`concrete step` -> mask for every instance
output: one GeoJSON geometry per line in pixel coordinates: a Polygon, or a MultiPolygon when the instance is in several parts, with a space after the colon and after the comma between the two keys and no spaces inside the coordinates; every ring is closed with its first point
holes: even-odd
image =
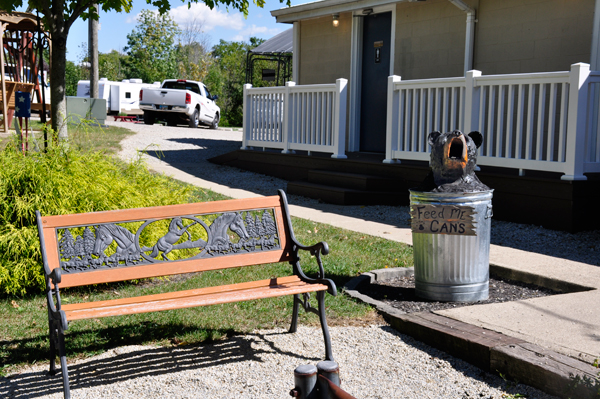
{"type": "Polygon", "coordinates": [[[340,187],[336,187],[326,184],[319,184],[302,181],[297,181],[293,182],[288,182],[287,189],[288,194],[299,195],[314,199],[318,199],[326,203],[341,205],[399,205],[402,201],[402,196],[406,197],[408,194],[389,192],[360,190],[340,187]]]}
{"type": "Polygon", "coordinates": [[[390,192],[405,191],[403,182],[399,182],[395,179],[386,177],[357,173],[344,172],[327,170],[310,170],[308,173],[308,181],[312,183],[332,186],[365,191],[386,192],[390,192]]]}

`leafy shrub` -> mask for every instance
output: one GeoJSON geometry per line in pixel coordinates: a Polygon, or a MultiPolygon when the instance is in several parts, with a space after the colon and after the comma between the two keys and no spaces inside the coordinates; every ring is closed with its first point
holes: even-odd
{"type": "Polygon", "coordinates": [[[35,213],[38,209],[42,215],[55,215],[174,204],[188,201],[191,194],[190,189],[162,175],[150,173],[141,160],[126,164],[100,152],[82,151],[64,146],[53,146],[45,153],[29,153],[23,156],[12,143],[0,152],[0,294],[23,295],[31,291],[43,289],[44,280],[35,213]]]}

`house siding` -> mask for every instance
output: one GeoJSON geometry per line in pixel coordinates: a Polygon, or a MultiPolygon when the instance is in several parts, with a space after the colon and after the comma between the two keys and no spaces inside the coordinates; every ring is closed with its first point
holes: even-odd
{"type": "Polygon", "coordinates": [[[594,8],[595,0],[501,0],[480,0],[478,5],[475,53],[475,69],[483,71],[485,75],[537,72],[560,71],[569,70],[571,64],[579,62],[590,63],[594,8]]]}
{"type": "MultiPolygon", "coordinates": [[[[476,11],[476,18],[473,68],[481,70],[485,75],[557,71],[569,70],[571,64],[579,62],[590,63],[594,7],[596,0],[463,0],[476,11]]],[[[401,76],[403,80],[463,76],[466,27],[466,14],[447,0],[429,0],[425,2],[404,2],[396,4],[394,74],[401,76]]],[[[349,78],[351,59],[351,28],[353,20],[350,12],[340,13],[340,24],[337,29],[332,26],[331,15],[300,21],[300,49],[301,57],[298,84],[332,83],[339,78],[349,78]]]]}
{"type": "Polygon", "coordinates": [[[322,84],[333,83],[340,78],[349,79],[350,74],[351,46],[351,28],[352,18],[351,13],[341,13],[339,27],[333,28],[331,16],[300,21],[300,51],[302,55],[300,65],[299,84],[322,84]]]}
{"type": "Polygon", "coordinates": [[[466,14],[447,0],[430,0],[426,2],[398,3],[396,10],[396,35],[394,69],[395,74],[401,76],[403,80],[462,76],[464,71],[464,60],[466,25],[466,14]]]}

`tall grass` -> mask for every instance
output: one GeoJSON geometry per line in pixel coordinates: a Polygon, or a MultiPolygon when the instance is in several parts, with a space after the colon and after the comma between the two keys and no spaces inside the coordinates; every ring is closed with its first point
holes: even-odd
{"type": "Polygon", "coordinates": [[[34,211],[38,210],[44,215],[56,215],[85,212],[143,207],[188,202],[192,189],[164,176],[151,173],[146,169],[141,161],[126,164],[106,155],[102,152],[80,150],[73,146],[51,146],[46,153],[38,152],[20,153],[14,143],[9,143],[0,153],[0,294],[24,295],[28,290],[43,288],[44,279],[41,269],[41,258],[34,211]]]}

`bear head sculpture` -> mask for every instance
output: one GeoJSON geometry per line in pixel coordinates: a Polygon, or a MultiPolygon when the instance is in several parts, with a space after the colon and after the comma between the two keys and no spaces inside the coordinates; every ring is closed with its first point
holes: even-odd
{"type": "Polygon", "coordinates": [[[490,188],[480,182],[475,173],[477,149],[481,146],[483,139],[481,133],[474,131],[465,136],[459,129],[445,133],[435,131],[429,134],[428,139],[431,149],[430,165],[431,171],[420,188],[421,191],[448,192],[469,192],[486,191],[490,188]]]}

